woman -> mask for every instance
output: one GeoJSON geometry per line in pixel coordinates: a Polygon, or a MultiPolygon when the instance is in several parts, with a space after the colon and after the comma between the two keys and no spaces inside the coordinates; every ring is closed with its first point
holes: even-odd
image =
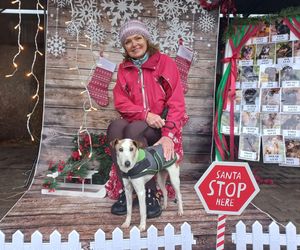
{"type": "MultiPolygon", "coordinates": [[[[174,61],[166,55],[160,53],[158,47],[151,43],[151,36],[144,23],[137,20],[130,20],[123,25],[120,30],[119,37],[122,45],[125,50],[124,60],[119,66],[118,70],[117,81],[113,91],[115,108],[121,114],[121,119],[114,120],[108,127],[108,140],[128,138],[140,141],[146,146],[156,144],[161,144],[163,148],[164,156],[167,160],[173,159],[176,152],[181,160],[183,156],[181,131],[187,119],[185,111],[185,105],[183,91],[177,67],[174,61]]],[[[157,217],[161,214],[161,210],[158,199],[156,195],[156,185],[153,179],[146,184],[146,188],[147,218],[157,217]]],[[[111,211],[113,214],[122,215],[126,214],[126,199],[123,191],[116,203],[112,207],[111,211]]],[[[113,160],[116,165],[116,155],[112,148],[112,156],[113,160]]]]}

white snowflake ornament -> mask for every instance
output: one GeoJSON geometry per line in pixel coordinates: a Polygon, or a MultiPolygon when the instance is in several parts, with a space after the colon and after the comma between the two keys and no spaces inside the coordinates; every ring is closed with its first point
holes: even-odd
{"type": "Polygon", "coordinates": [[[188,11],[188,8],[185,2],[181,0],[154,0],[153,2],[154,6],[158,9],[159,12],[158,17],[160,20],[171,20],[180,16],[188,11]]]}
{"type": "Polygon", "coordinates": [[[165,38],[161,38],[161,48],[165,53],[171,51],[176,52],[178,48],[178,43],[180,38],[182,38],[185,44],[186,43],[193,43],[194,40],[194,36],[191,27],[188,22],[183,21],[178,19],[179,18],[176,18],[171,21],[167,21],[168,28],[167,29],[165,38]]]}
{"type": "Polygon", "coordinates": [[[73,20],[69,22],[68,22],[65,30],[67,33],[68,34],[73,37],[75,37],[81,33],[80,31],[80,27],[79,23],[73,20]]]}
{"type": "Polygon", "coordinates": [[[141,3],[140,3],[136,0],[123,0],[111,1],[103,0],[100,5],[101,5],[104,10],[107,11],[107,15],[109,16],[110,20],[112,26],[117,26],[122,22],[120,21],[124,22],[132,18],[137,18],[139,13],[144,9],[141,3]]]}
{"type": "Polygon", "coordinates": [[[202,13],[206,12],[201,6],[199,0],[186,0],[186,2],[189,8],[193,15],[194,14],[198,13],[202,13]]]}
{"type": "Polygon", "coordinates": [[[57,32],[56,31],[55,35],[47,39],[47,52],[48,52],[56,57],[60,56],[65,53],[65,45],[66,47],[65,39],[59,36],[57,32]]]}
{"type": "Polygon", "coordinates": [[[100,20],[101,16],[101,13],[97,5],[97,4],[96,0],[75,0],[74,3],[74,9],[72,18],[78,24],[80,28],[84,28],[88,23],[91,20],[96,20],[96,21],[100,20]]]}
{"type": "Polygon", "coordinates": [[[99,25],[99,24],[92,20],[93,21],[90,21],[86,29],[85,33],[90,40],[92,44],[99,44],[104,41],[104,39],[106,36],[104,28],[99,25]]]}
{"type": "Polygon", "coordinates": [[[58,8],[63,8],[69,5],[70,5],[70,0],[52,0],[53,3],[54,1],[55,5],[56,3],[58,8]]]}
{"type": "Polygon", "coordinates": [[[200,16],[198,20],[198,26],[201,32],[208,33],[213,31],[215,27],[216,23],[215,19],[212,15],[207,12],[206,12],[200,16]]]}
{"type": "Polygon", "coordinates": [[[144,19],[143,21],[147,27],[150,33],[151,37],[151,39],[152,43],[156,44],[159,43],[159,33],[157,19],[153,19],[155,20],[148,18],[144,19]]]}

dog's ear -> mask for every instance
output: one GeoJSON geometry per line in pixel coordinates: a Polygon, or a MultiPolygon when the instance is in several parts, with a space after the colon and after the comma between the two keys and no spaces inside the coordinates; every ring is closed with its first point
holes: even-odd
{"type": "Polygon", "coordinates": [[[110,146],[113,148],[115,148],[116,145],[119,141],[119,139],[114,139],[114,140],[110,142],[110,146]]]}
{"type": "Polygon", "coordinates": [[[134,147],[141,148],[144,146],[142,142],[134,140],[133,139],[133,144],[136,146],[134,147]]]}

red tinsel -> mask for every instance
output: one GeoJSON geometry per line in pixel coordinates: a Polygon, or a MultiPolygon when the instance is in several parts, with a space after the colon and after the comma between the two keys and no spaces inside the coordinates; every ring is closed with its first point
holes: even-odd
{"type": "Polygon", "coordinates": [[[234,0],[224,0],[212,1],[211,3],[206,0],[199,0],[200,4],[202,8],[209,11],[212,10],[217,9],[220,5],[220,13],[221,13],[226,16],[227,16],[230,14],[236,14],[237,11],[235,5],[234,0]]]}

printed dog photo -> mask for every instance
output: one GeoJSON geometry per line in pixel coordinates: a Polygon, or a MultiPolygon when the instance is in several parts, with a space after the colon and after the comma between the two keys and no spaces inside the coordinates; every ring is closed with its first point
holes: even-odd
{"type": "Polygon", "coordinates": [[[282,135],[279,135],[275,136],[264,136],[262,137],[263,149],[263,154],[266,155],[275,155],[282,154],[283,156],[284,150],[283,137],[282,135]]]}
{"type": "Polygon", "coordinates": [[[262,130],[264,131],[266,129],[280,129],[281,125],[281,117],[280,113],[262,113],[261,116],[262,130]]]}
{"type": "Polygon", "coordinates": [[[243,83],[251,82],[258,83],[259,77],[259,67],[257,66],[244,66],[240,67],[240,81],[243,87],[243,83]]]}
{"type": "Polygon", "coordinates": [[[288,34],[288,35],[290,34],[290,30],[287,25],[283,24],[283,20],[278,21],[277,19],[274,24],[275,25],[271,25],[271,36],[276,35],[281,35],[288,34]]]}
{"type": "Polygon", "coordinates": [[[255,45],[244,45],[246,46],[242,47],[240,54],[240,60],[254,60],[255,56],[255,45]]]}
{"type": "Polygon", "coordinates": [[[300,114],[281,114],[281,124],[282,130],[299,130],[300,132],[300,114]]]}
{"type": "Polygon", "coordinates": [[[280,71],[280,82],[282,83],[284,81],[300,81],[300,69],[296,69],[291,66],[287,65],[288,66],[284,66],[280,71]]]}
{"type": "Polygon", "coordinates": [[[117,139],[110,143],[112,147],[116,149],[117,162],[122,174],[126,198],[127,214],[125,221],[121,227],[128,228],[131,223],[133,198],[131,197],[134,189],[139,199],[140,219],[140,223],[139,227],[140,231],[144,231],[146,228],[146,197],[145,184],[156,174],[158,184],[163,194],[163,208],[167,209],[167,201],[168,197],[165,185],[168,173],[175,192],[178,206],[178,211],[177,213],[180,217],[183,213],[182,196],[180,190],[180,182],[179,175],[180,169],[176,161],[177,157],[173,160],[165,161],[163,154],[163,150],[161,145],[144,148],[142,150],[140,142],[129,139],[125,139],[119,140],[117,139]]]}
{"type": "Polygon", "coordinates": [[[260,68],[260,75],[259,80],[261,88],[262,87],[278,87],[279,85],[279,71],[277,67],[275,66],[271,66],[261,65],[260,68]]]}
{"type": "Polygon", "coordinates": [[[282,88],[281,95],[281,99],[282,105],[300,105],[300,88],[282,88]]]}
{"type": "MultiPolygon", "coordinates": [[[[230,112],[224,112],[222,113],[221,124],[221,133],[230,135],[230,112]]],[[[240,116],[240,113],[234,113],[234,135],[239,135],[240,116]]]]}
{"type": "Polygon", "coordinates": [[[247,134],[241,134],[239,140],[239,152],[238,157],[239,159],[255,161],[259,161],[260,151],[260,137],[259,135],[247,134]]]}
{"type": "Polygon", "coordinates": [[[261,91],[261,104],[262,106],[267,105],[280,105],[280,88],[262,88],[261,91]]]}
{"type": "Polygon", "coordinates": [[[270,24],[266,24],[266,23],[262,25],[261,25],[259,29],[255,35],[255,37],[268,37],[270,34],[270,24]]]}
{"type": "Polygon", "coordinates": [[[242,110],[245,111],[250,111],[254,112],[255,111],[259,111],[259,93],[260,89],[256,88],[252,88],[248,89],[243,89],[242,92],[242,110]]]}
{"type": "Polygon", "coordinates": [[[256,58],[257,60],[264,59],[272,59],[274,63],[275,51],[275,45],[274,43],[270,43],[268,44],[258,44],[257,47],[256,52],[257,50],[256,58]]]}
{"type": "Polygon", "coordinates": [[[242,91],[240,89],[236,89],[234,98],[232,98],[229,96],[227,97],[226,108],[223,110],[228,111],[230,111],[231,101],[235,102],[234,103],[234,112],[239,112],[240,110],[241,101],[242,91]]]}
{"type": "Polygon", "coordinates": [[[258,127],[259,129],[260,123],[260,113],[258,112],[247,112],[243,111],[242,113],[241,111],[241,126],[244,127],[258,127]]]}
{"type": "Polygon", "coordinates": [[[298,41],[294,41],[293,45],[294,57],[300,57],[300,40],[296,40],[298,41]]]}
{"type": "Polygon", "coordinates": [[[288,158],[292,158],[296,164],[297,165],[299,165],[300,153],[300,139],[290,138],[285,138],[284,143],[285,143],[285,147],[286,157],[288,158]]]}
{"type": "Polygon", "coordinates": [[[292,57],[292,42],[283,42],[281,43],[277,43],[276,46],[276,56],[277,60],[279,58],[287,58],[292,57]]]}

